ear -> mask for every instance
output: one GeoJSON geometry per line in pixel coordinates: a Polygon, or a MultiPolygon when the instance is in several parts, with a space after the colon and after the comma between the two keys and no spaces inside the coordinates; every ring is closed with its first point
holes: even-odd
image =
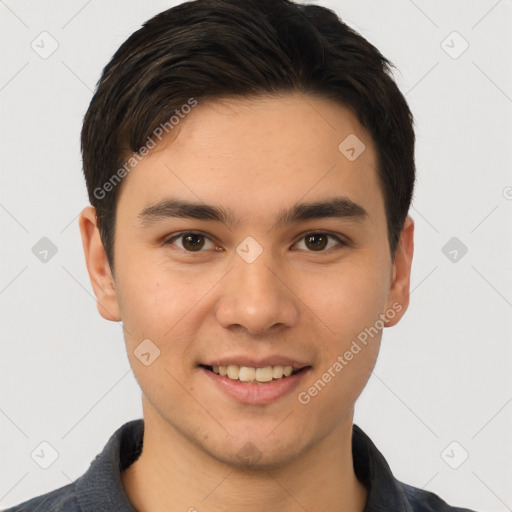
{"type": "Polygon", "coordinates": [[[97,309],[101,316],[107,320],[116,321],[120,321],[121,317],[114,280],[100,235],[97,223],[97,218],[95,208],[90,205],[82,211],[79,218],[79,224],[87,269],[89,276],[97,301],[97,309]]]}
{"type": "Polygon", "coordinates": [[[393,310],[396,314],[391,318],[386,320],[385,326],[390,327],[397,324],[407,309],[409,304],[410,286],[410,277],[412,261],[414,249],[414,220],[408,215],[402,229],[395,255],[395,259],[393,266],[392,278],[388,300],[388,311],[393,310]]]}

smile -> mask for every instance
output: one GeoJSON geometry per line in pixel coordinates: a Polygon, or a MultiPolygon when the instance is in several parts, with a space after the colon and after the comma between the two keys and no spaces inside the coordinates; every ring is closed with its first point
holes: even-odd
{"type": "Polygon", "coordinates": [[[313,369],[310,365],[269,365],[268,363],[264,366],[248,366],[228,364],[220,366],[200,364],[201,373],[222,395],[227,396],[239,403],[251,405],[263,405],[272,403],[292,393],[313,369]]]}
{"type": "Polygon", "coordinates": [[[231,365],[226,366],[203,366],[208,370],[220,376],[241,382],[257,384],[263,384],[282,379],[298,373],[302,369],[294,368],[291,366],[284,366],[278,365],[261,367],[257,368],[245,366],[231,365]]]}

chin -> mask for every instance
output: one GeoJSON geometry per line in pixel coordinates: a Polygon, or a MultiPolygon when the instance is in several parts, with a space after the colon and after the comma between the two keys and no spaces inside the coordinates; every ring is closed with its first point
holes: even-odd
{"type": "Polygon", "coordinates": [[[249,436],[245,435],[238,437],[229,438],[226,443],[221,443],[222,446],[217,445],[213,446],[201,446],[202,449],[220,462],[242,470],[267,470],[282,467],[290,463],[301,455],[306,447],[300,446],[298,439],[269,439],[268,434],[265,433],[260,436],[249,436]]]}

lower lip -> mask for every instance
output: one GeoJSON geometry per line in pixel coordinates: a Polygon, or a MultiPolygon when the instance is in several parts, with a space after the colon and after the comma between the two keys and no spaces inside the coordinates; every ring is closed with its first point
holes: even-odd
{"type": "Polygon", "coordinates": [[[200,366],[200,368],[204,375],[210,379],[220,390],[240,403],[255,405],[269,404],[290,393],[295,389],[311,369],[311,367],[302,370],[298,373],[262,384],[245,383],[238,380],[229,379],[228,377],[219,375],[200,366]]]}

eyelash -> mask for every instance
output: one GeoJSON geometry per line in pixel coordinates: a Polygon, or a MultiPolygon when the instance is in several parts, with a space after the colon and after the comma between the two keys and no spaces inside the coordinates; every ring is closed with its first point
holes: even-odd
{"type": "MultiPolygon", "coordinates": [[[[348,246],[350,244],[348,242],[343,240],[338,236],[332,233],[323,231],[313,231],[304,233],[294,245],[295,245],[299,242],[303,241],[306,237],[316,235],[326,235],[331,238],[336,240],[338,243],[338,247],[348,246]]],[[[202,236],[206,239],[212,241],[210,237],[203,233],[199,231],[185,231],[173,235],[165,240],[163,243],[165,245],[174,245],[173,241],[184,237],[188,235],[198,235],[202,236]]],[[[189,251],[185,249],[178,247],[179,250],[192,254],[197,253],[204,252],[204,250],[194,251],[189,251]]],[[[334,248],[330,246],[330,248],[317,251],[309,250],[307,252],[315,253],[316,252],[320,253],[329,251],[334,248]]]]}

